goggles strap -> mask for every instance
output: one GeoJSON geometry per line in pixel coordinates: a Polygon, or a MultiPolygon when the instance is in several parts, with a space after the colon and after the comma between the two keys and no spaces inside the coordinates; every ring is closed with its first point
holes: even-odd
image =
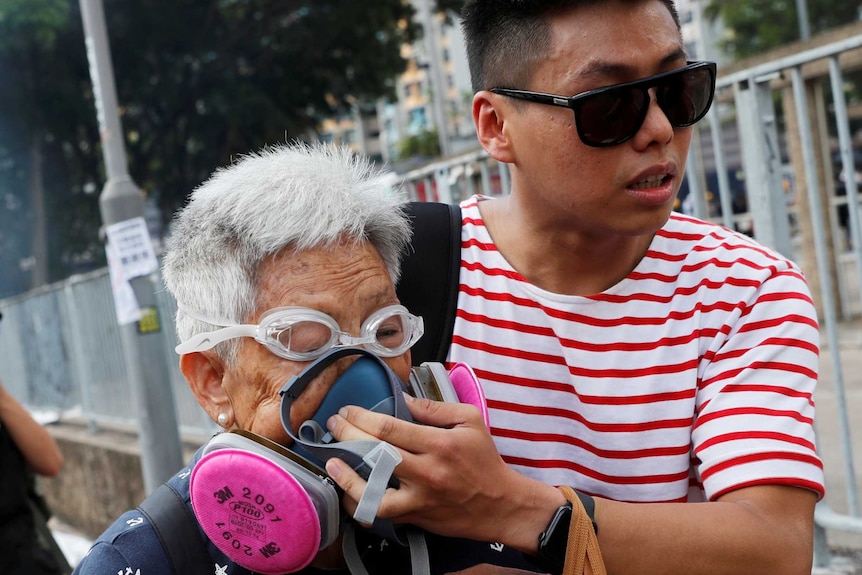
{"type": "Polygon", "coordinates": [[[201,313],[178,302],[177,303],[177,309],[194,319],[212,325],[222,327],[226,327],[238,325],[237,323],[219,318],[211,318],[201,313]]]}

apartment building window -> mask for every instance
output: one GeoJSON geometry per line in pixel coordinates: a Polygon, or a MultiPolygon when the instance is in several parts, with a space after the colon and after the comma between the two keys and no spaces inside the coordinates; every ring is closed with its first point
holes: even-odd
{"type": "Polygon", "coordinates": [[[425,107],[421,107],[411,110],[409,115],[410,119],[409,126],[409,131],[415,134],[427,127],[425,107]]]}

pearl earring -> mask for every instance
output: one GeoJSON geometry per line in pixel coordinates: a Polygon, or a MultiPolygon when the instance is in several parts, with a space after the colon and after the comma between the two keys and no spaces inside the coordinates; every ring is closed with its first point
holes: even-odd
{"type": "Polygon", "coordinates": [[[224,413],[220,413],[217,418],[218,424],[223,427],[227,426],[228,420],[228,415],[224,413]]]}

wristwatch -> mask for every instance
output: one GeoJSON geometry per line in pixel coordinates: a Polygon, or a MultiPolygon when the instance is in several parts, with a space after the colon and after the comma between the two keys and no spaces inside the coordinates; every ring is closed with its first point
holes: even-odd
{"type": "MultiPolygon", "coordinates": [[[[573,507],[571,501],[558,508],[545,529],[539,536],[538,552],[535,561],[553,575],[558,575],[563,572],[568,544],[568,536],[572,517],[573,507]]],[[[576,491],[578,497],[583,505],[596,533],[598,529],[594,517],[595,502],[592,497],[576,491]]]]}

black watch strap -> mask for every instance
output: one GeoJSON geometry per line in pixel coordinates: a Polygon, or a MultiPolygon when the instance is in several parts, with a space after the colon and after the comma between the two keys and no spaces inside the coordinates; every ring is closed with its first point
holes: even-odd
{"type": "Polygon", "coordinates": [[[596,534],[598,533],[598,527],[595,518],[595,500],[590,496],[576,490],[575,493],[581,502],[591,522],[593,529],[596,534]]]}
{"type": "MultiPolygon", "coordinates": [[[[556,510],[545,530],[539,535],[538,552],[534,561],[553,575],[558,575],[563,572],[568,544],[568,536],[571,524],[573,506],[570,501],[556,510]]],[[[594,531],[599,532],[594,518],[595,502],[591,496],[575,491],[592,523],[594,531]]]]}

